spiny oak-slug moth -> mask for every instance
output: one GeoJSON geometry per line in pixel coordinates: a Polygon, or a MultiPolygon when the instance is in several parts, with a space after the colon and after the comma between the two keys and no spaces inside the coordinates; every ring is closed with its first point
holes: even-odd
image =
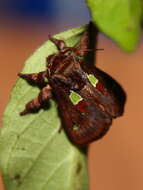
{"type": "Polygon", "coordinates": [[[37,85],[41,90],[38,96],[25,105],[25,110],[20,115],[24,115],[29,113],[36,112],[45,106],[50,98],[54,98],[58,105],[59,113],[61,117],[62,125],[71,141],[75,144],[80,145],[86,145],[100,138],[105,135],[109,128],[112,122],[112,119],[122,115],[124,107],[125,99],[125,94],[123,90],[120,85],[107,74],[96,67],[92,65],[85,61],[84,57],[88,54],[89,36],[88,30],[83,35],[79,43],[74,47],[68,47],[64,41],[56,39],[50,36],[50,40],[57,46],[58,52],[48,56],[47,61],[47,67],[46,71],[30,74],[19,74],[20,77],[24,79],[31,84],[37,85]]]}

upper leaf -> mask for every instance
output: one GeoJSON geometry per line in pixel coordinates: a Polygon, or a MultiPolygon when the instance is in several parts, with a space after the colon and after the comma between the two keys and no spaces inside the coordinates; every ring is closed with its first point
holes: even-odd
{"type": "Polygon", "coordinates": [[[129,51],[133,50],[136,46],[139,39],[142,11],[141,0],[91,0],[87,0],[87,3],[90,9],[92,18],[94,23],[96,24],[100,31],[104,33],[113,39],[125,50],[129,51]]]}
{"type": "MultiPolygon", "coordinates": [[[[23,110],[26,103],[38,95],[39,89],[29,85],[22,79],[19,78],[12,92],[9,104],[8,105],[4,114],[4,125],[0,135],[0,167],[1,167],[5,185],[7,190],[83,190],[87,190],[87,182],[86,159],[85,155],[68,141],[63,129],[59,134],[60,120],[57,111],[55,101],[50,101],[50,107],[35,114],[31,114],[24,116],[20,116],[19,113],[23,110]]],[[[31,73],[43,71],[46,67],[46,57],[51,54],[57,51],[56,47],[52,42],[48,41],[38,49],[36,51],[26,62],[23,73],[31,73]]],[[[54,37],[64,39],[69,46],[74,46],[79,41],[82,34],[87,26],[79,28],[73,29],[57,35],[54,37]]]]}

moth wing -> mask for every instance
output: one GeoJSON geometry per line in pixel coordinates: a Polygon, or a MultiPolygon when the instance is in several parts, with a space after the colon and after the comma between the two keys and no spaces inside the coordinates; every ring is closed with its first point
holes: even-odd
{"type": "Polygon", "coordinates": [[[76,105],[73,104],[70,99],[68,91],[65,89],[58,86],[54,86],[54,89],[56,89],[55,93],[54,91],[55,98],[58,104],[59,114],[61,116],[62,124],[65,130],[72,142],[78,145],[85,145],[91,142],[100,138],[106,133],[109,128],[110,124],[111,126],[112,118],[106,113],[102,112],[101,108],[97,106],[94,100],[86,102],[83,100],[76,105]]]}
{"type": "Polygon", "coordinates": [[[124,111],[124,107],[126,99],[126,95],[125,92],[119,83],[114,79],[106,73],[98,68],[97,67],[86,64],[82,64],[81,66],[85,73],[89,74],[93,74],[98,80],[98,82],[95,88],[94,87],[95,93],[99,94],[98,99],[99,97],[98,101],[101,102],[104,107],[109,114],[114,118],[115,118],[122,115],[124,111]]]}

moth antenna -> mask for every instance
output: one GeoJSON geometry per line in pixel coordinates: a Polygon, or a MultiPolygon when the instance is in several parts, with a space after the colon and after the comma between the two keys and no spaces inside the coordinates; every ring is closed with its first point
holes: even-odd
{"type": "MultiPolygon", "coordinates": [[[[94,50],[92,49],[84,49],[86,50],[81,50],[81,52],[90,52],[94,50]]],[[[105,50],[102,48],[96,48],[96,50],[105,50]]]]}
{"type": "Polygon", "coordinates": [[[97,50],[101,51],[105,49],[101,48],[96,48],[96,50],[97,50]]]}

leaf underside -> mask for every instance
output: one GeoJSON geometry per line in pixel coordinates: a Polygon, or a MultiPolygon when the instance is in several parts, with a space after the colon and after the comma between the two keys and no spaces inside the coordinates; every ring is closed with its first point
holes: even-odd
{"type": "MultiPolygon", "coordinates": [[[[0,138],[0,165],[6,188],[6,190],[83,190],[88,190],[88,183],[86,159],[86,155],[72,144],[71,144],[63,130],[59,134],[59,129],[61,124],[58,116],[56,103],[52,100],[50,101],[48,110],[42,110],[35,114],[31,114],[24,116],[20,116],[19,113],[23,110],[26,103],[38,95],[39,89],[29,85],[22,79],[19,78],[12,92],[10,101],[5,111],[3,120],[4,126],[1,131],[0,138]]],[[[52,42],[48,41],[35,51],[35,52],[25,63],[22,73],[32,73],[45,70],[46,66],[46,57],[51,54],[57,51],[55,46],[52,42]]],[[[54,36],[65,40],[69,46],[75,45],[80,39],[80,38],[87,26],[82,27],[70,30],[54,36]]]]}
{"type": "Polygon", "coordinates": [[[92,19],[93,21],[99,29],[99,30],[117,42],[121,48],[127,51],[131,51],[134,50],[137,45],[139,38],[142,16],[142,4],[141,0],[91,0],[87,0],[87,4],[91,12],[92,19]]]}

